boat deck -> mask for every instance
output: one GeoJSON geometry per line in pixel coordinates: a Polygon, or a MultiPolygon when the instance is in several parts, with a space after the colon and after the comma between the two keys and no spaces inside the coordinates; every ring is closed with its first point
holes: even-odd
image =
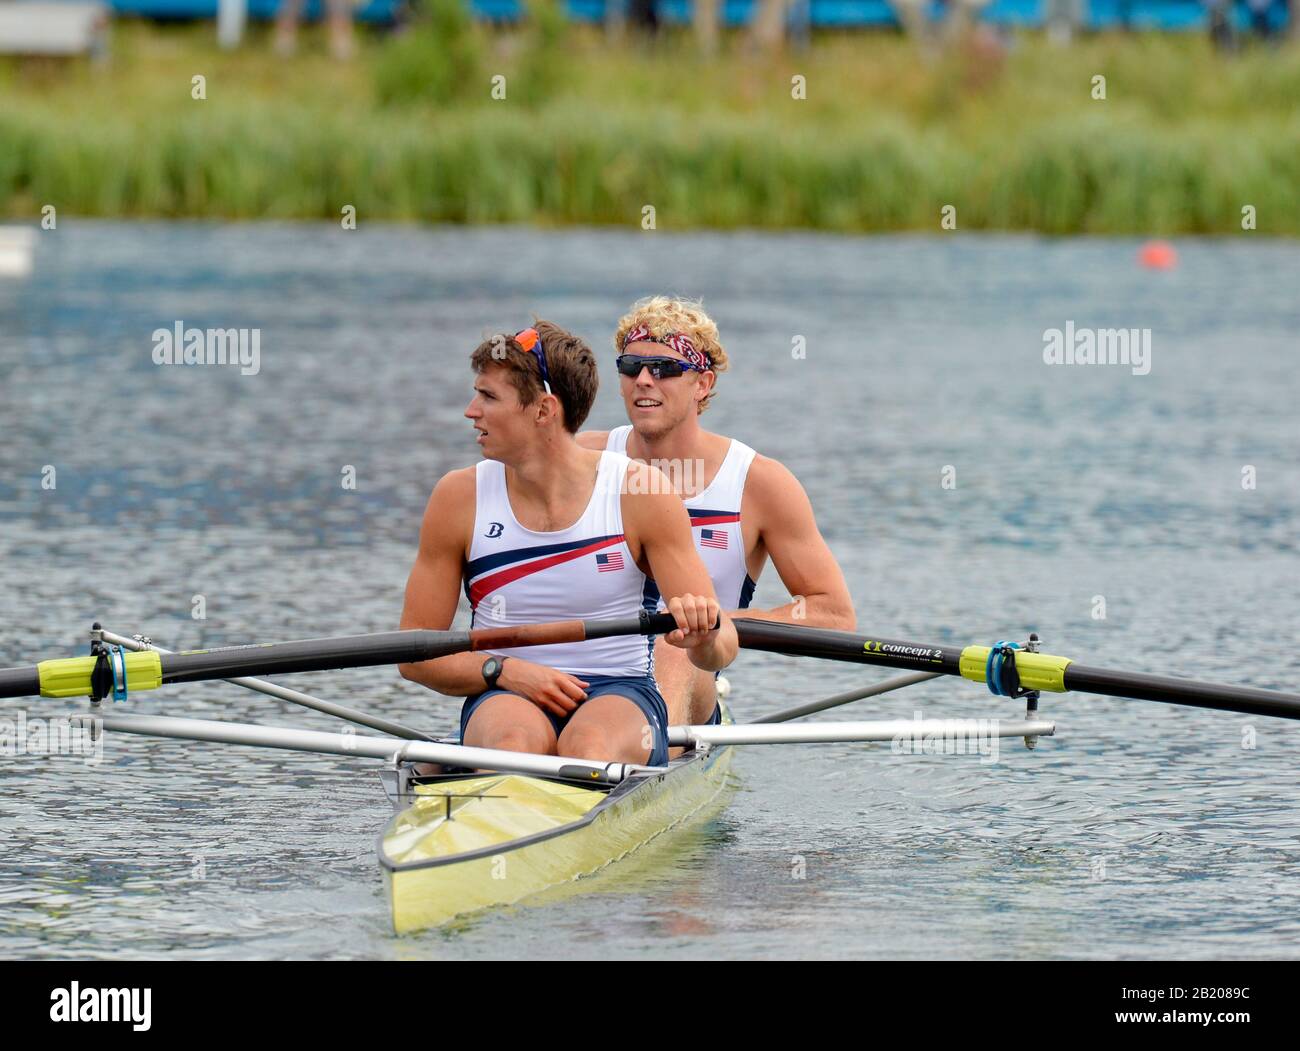
{"type": "Polygon", "coordinates": [[[614,786],[511,774],[456,774],[415,777],[394,770],[385,771],[385,789],[400,809],[377,839],[377,854],[386,879],[394,929],[399,933],[436,926],[458,915],[520,901],[545,889],[596,872],[672,828],[711,809],[727,788],[730,748],[689,751],[671,762],[662,772],[634,776],[614,786]]]}

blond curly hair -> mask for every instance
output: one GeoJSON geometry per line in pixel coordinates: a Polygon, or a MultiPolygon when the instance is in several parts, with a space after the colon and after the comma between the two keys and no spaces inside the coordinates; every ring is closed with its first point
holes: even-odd
{"type": "MultiPolygon", "coordinates": [[[[712,372],[721,373],[729,367],[728,357],[720,342],[716,323],[704,312],[701,301],[659,295],[647,297],[637,301],[619,323],[614,338],[616,351],[623,353],[623,341],[627,332],[643,324],[655,338],[676,332],[685,336],[708,359],[712,372]]],[[[697,412],[702,413],[716,394],[716,387],[699,402],[697,412]]]]}

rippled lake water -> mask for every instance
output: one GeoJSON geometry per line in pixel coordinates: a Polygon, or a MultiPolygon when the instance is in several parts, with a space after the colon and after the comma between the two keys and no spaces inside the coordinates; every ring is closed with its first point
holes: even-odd
{"type": "MultiPolygon", "coordinates": [[[[610,333],[630,300],[659,290],[705,296],[734,361],[706,422],[785,461],[803,482],[850,581],[863,630],[926,642],[977,643],[1039,631],[1048,650],[1099,664],[1295,690],[1300,682],[1300,382],[1296,377],[1300,246],[1266,241],[1184,241],[1175,271],[1139,270],[1134,241],[372,228],[349,234],[319,226],[70,223],[39,238],[33,276],[0,281],[0,665],[81,652],[92,620],[176,648],[390,629],[395,625],[427,492],[441,472],[477,458],[466,421],[467,353],[486,333],[521,328],[535,311],[583,333],[601,353],[605,384],[591,424],[618,424],[610,333]],[[176,323],[261,329],[261,372],[155,367],[150,333],[176,323]],[[1152,371],[1043,365],[1043,332],[1067,325],[1151,329],[1152,371]]],[[[895,757],[885,745],[754,748],[735,757],[736,794],[721,817],[670,836],[572,892],[426,935],[396,939],[389,933],[372,840],[389,813],[372,763],[116,736],[100,766],[30,756],[0,757],[0,957],[200,957],[1294,957],[1300,944],[1300,811],[1296,723],[1069,694],[1042,702],[1059,733],[1032,752],[1006,741],[996,764],[968,756],[895,757]]],[[[882,671],[747,652],[730,672],[739,720],[882,677],[882,671]]],[[[457,707],[382,670],[300,675],[290,684],[409,723],[449,729],[457,707]]],[[[132,711],[335,729],[338,723],[226,685],[208,684],[135,696],[132,711]]],[[[850,707],[829,718],[1019,714],[972,683],[946,679],[850,707]]],[[[0,701],[0,719],[68,711],[72,703],[0,701]]],[[[756,602],[777,605],[785,594],[769,569],[756,602]]]]}

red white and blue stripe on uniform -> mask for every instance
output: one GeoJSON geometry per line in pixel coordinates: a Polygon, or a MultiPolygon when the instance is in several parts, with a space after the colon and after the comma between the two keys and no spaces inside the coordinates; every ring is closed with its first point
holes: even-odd
{"type": "MultiPolygon", "coordinates": [[[[487,459],[476,467],[476,504],[474,532],[463,571],[465,593],[473,613],[472,626],[496,628],[567,619],[611,619],[634,616],[641,610],[655,608],[647,592],[647,578],[633,558],[625,538],[620,505],[629,460],[612,452],[602,455],[590,501],[577,521],[562,530],[538,531],[523,526],[514,515],[507,490],[504,465],[487,459]]],[[[571,643],[493,650],[500,655],[514,656],[578,675],[644,676],[652,671],[652,640],[639,636],[621,636],[571,643]]]]}
{"type": "Polygon", "coordinates": [[[548,545],[533,546],[495,553],[472,560],[466,564],[464,573],[465,593],[472,609],[476,609],[485,597],[509,584],[559,565],[586,558],[592,559],[592,565],[599,571],[621,570],[626,567],[620,552],[604,550],[623,544],[626,538],[621,534],[548,545]]]}

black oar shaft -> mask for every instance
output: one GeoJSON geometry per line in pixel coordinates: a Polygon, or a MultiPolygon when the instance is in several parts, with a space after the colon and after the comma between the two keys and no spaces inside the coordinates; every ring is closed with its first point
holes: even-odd
{"type": "Polygon", "coordinates": [[[734,622],[742,648],[943,674],[960,675],[961,649],[923,645],[897,640],[872,638],[858,634],[748,618],[736,618],[734,622]]]}
{"type": "Polygon", "coordinates": [[[191,682],[248,675],[271,675],[424,661],[471,649],[470,632],[408,630],[354,636],[224,648],[162,655],[162,682],[166,684],[191,682]]]}
{"type": "Polygon", "coordinates": [[[34,667],[19,667],[21,668],[0,669],[0,698],[6,698],[36,696],[40,693],[40,678],[38,669],[34,667]]]}
{"type": "Polygon", "coordinates": [[[1124,698],[1184,704],[1210,709],[1281,718],[1300,719],[1300,695],[1257,688],[1208,683],[1180,678],[1095,668],[1071,663],[1065,668],[1064,681],[1067,690],[1124,698]]]}
{"type": "MultiPolygon", "coordinates": [[[[1300,694],[1211,683],[1158,675],[1093,668],[1050,655],[1017,651],[1014,658],[1023,683],[1036,689],[1085,692],[1115,697],[1165,702],[1247,714],[1300,720],[1300,694]]],[[[984,647],[944,647],[739,617],[734,621],[742,648],[959,676],[982,682],[988,649],[984,647]]]]}

